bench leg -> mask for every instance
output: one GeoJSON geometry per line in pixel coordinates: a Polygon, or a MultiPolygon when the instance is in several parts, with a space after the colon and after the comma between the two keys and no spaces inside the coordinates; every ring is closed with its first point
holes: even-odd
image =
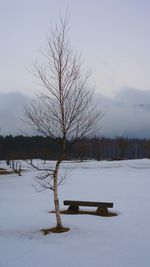
{"type": "Polygon", "coordinates": [[[69,206],[68,209],[69,212],[72,213],[78,213],[79,211],[79,206],[69,206]]]}
{"type": "Polygon", "coordinates": [[[107,216],[108,214],[108,208],[106,207],[98,207],[96,213],[101,216],[107,216]]]}

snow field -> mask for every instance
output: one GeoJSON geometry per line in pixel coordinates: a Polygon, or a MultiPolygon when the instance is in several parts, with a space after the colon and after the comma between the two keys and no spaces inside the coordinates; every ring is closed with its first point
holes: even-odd
{"type": "MultiPolygon", "coordinates": [[[[110,201],[114,203],[113,211],[117,212],[119,216],[113,217],[104,217],[88,215],[62,215],[62,219],[64,226],[70,227],[70,231],[62,234],[50,234],[44,237],[41,233],[39,229],[53,227],[55,224],[55,215],[48,212],[53,209],[53,200],[52,192],[47,191],[40,193],[36,193],[33,187],[34,182],[35,171],[28,168],[28,170],[23,172],[21,178],[15,174],[11,175],[0,175],[0,267],[60,267],[58,266],[69,267],[81,266],[90,267],[131,267],[150,267],[150,261],[149,249],[150,245],[150,234],[149,230],[150,220],[150,160],[144,159],[142,160],[118,161],[108,162],[104,161],[100,162],[92,161],[80,163],[74,163],[64,162],[61,172],[69,172],[64,185],[60,187],[59,191],[61,208],[64,209],[63,202],[64,199],[100,201],[110,201]]],[[[28,167],[23,162],[25,170],[28,167]]],[[[4,165],[3,161],[0,165],[4,165]]]]}

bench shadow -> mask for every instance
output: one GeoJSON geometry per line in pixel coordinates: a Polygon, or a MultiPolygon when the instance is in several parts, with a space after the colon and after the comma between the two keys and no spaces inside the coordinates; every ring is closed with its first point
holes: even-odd
{"type": "MultiPolygon", "coordinates": [[[[114,211],[109,211],[107,215],[102,215],[98,214],[94,211],[90,211],[86,210],[87,211],[81,210],[77,211],[77,212],[66,210],[61,210],[60,213],[66,215],[91,215],[103,217],[109,217],[118,216],[118,213],[114,211]]],[[[55,211],[50,211],[50,213],[55,213],[55,211]]]]}

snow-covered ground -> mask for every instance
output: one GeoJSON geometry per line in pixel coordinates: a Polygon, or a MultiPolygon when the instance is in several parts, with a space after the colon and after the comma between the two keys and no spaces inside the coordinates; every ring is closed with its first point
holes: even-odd
{"type": "MultiPolygon", "coordinates": [[[[69,174],[64,185],[60,187],[60,199],[61,209],[66,208],[62,205],[64,199],[99,201],[110,201],[114,203],[113,211],[117,212],[119,216],[113,217],[104,217],[88,215],[62,215],[62,218],[64,226],[70,227],[70,231],[65,233],[43,236],[39,229],[53,227],[55,224],[55,215],[49,212],[53,207],[52,193],[48,191],[40,193],[36,193],[33,186],[35,171],[29,169],[23,172],[21,178],[15,174],[11,175],[0,175],[0,267],[57,267],[61,266],[66,267],[130,267],[150,267],[150,233],[149,229],[150,225],[150,160],[144,159],[142,160],[118,161],[108,162],[104,161],[100,162],[92,161],[81,163],[64,163],[66,171],[72,170],[69,174]]],[[[0,167],[4,166],[4,162],[0,162],[0,167]]]]}

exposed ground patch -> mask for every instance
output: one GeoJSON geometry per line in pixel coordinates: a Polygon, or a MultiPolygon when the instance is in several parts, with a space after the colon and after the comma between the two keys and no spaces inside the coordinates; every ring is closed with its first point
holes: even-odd
{"type": "Polygon", "coordinates": [[[52,227],[54,228],[41,229],[41,233],[42,231],[43,235],[46,235],[52,233],[62,233],[66,232],[70,230],[70,228],[64,227],[60,228],[56,227],[52,227]]]}
{"type": "MultiPolygon", "coordinates": [[[[70,215],[79,215],[77,214],[84,215],[94,215],[102,217],[109,217],[118,216],[118,213],[114,211],[109,211],[107,215],[101,215],[97,214],[97,213],[96,211],[80,210],[77,212],[73,212],[66,210],[61,210],[60,212],[61,214],[70,215]]],[[[55,211],[50,211],[50,213],[55,213],[55,211]]]]}

